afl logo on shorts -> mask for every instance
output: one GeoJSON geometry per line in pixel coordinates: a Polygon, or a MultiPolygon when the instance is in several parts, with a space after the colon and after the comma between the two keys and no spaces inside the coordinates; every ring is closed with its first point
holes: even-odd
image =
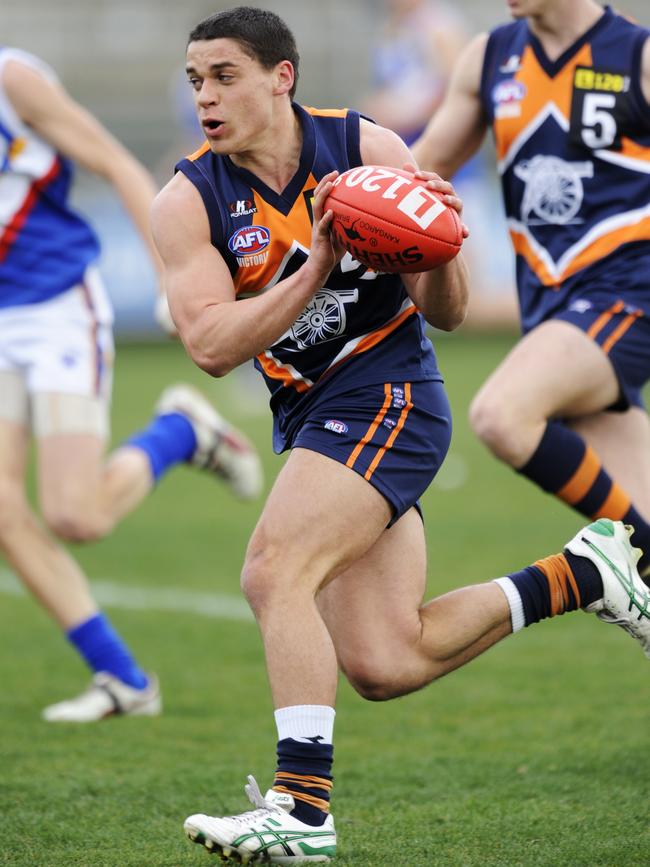
{"type": "Polygon", "coordinates": [[[229,249],[235,255],[240,266],[248,267],[265,263],[268,256],[268,247],[270,243],[270,232],[268,228],[254,225],[240,228],[232,234],[228,242],[229,249]]]}
{"type": "Polygon", "coordinates": [[[324,428],[338,434],[344,434],[348,432],[348,426],[343,422],[333,419],[327,420],[324,425],[324,428]]]}

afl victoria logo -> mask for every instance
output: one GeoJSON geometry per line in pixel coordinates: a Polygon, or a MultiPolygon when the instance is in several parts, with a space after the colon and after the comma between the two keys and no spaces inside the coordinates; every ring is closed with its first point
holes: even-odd
{"type": "Polygon", "coordinates": [[[254,226],[242,227],[232,234],[228,242],[229,249],[236,257],[239,267],[249,267],[263,265],[267,260],[269,254],[270,232],[267,227],[254,226]]]}

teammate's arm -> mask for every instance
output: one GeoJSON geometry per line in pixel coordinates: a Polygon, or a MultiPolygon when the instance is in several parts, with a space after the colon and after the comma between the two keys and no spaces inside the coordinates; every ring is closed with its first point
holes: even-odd
{"type": "MultiPolygon", "coordinates": [[[[402,279],[411,297],[429,324],[446,331],[455,330],[464,320],[467,312],[468,298],[468,272],[463,257],[460,252],[454,260],[433,270],[417,274],[402,274],[402,279]]],[[[393,166],[415,170],[413,156],[400,137],[391,131],[362,120],[361,125],[361,155],[364,163],[393,166]]],[[[432,173],[420,173],[420,177],[433,189],[443,193],[445,203],[462,213],[462,202],[456,195],[451,184],[432,173]]]]}
{"type": "Polygon", "coordinates": [[[86,169],[102,177],[112,184],[134,222],[147,247],[157,272],[161,271],[161,264],[150,231],[150,208],[157,191],[153,178],[141,163],[92,115],[72,98],[60,84],[18,60],[11,60],[6,65],[3,76],[3,83],[11,104],[21,120],[58,151],[86,169]]]}
{"type": "Polygon", "coordinates": [[[315,189],[313,203],[313,224],[310,254],[306,262],[293,274],[257,297],[235,301],[235,289],[230,272],[222,256],[212,244],[209,222],[200,193],[180,171],[157,196],[152,212],[153,235],[164,264],[164,286],[178,332],[190,356],[199,367],[214,376],[221,376],[262,352],[278,340],[293,323],[312,297],[323,285],[344,251],[335,250],[329,232],[331,213],[323,217],[323,204],[329,192],[335,172],[325,176],[315,189]]]}
{"type": "Polygon", "coordinates": [[[444,178],[450,178],[477,151],[483,140],[487,126],[480,100],[480,88],[481,74],[488,36],[482,33],[472,40],[458,58],[444,99],[421,136],[412,148],[413,155],[421,169],[436,172],[444,178]]]}
{"type": "Polygon", "coordinates": [[[650,103],[650,37],[645,42],[642,50],[641,63],[641,88],[646,102],[650,103]]]}

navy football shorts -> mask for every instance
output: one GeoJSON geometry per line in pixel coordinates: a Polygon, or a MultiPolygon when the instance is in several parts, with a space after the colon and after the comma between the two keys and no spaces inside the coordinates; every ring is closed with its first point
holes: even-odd
{"type": "Polygon", "coordinates": [[[392,525],[417,502],[437,473],[446,455],[451,439],[451,412],[443,384],[438,381],[392,381],[354,388],[318,401],[307,413],[291,444],[292,448],[304,448],[321,453],[345,465],[362,476],[384,496],[393,509],[392,525]]]}
{"type": "Polygon", "coordinates": [[[621,392],[619,400],[608,409],[622,412],[632,406],[646,408],[641,391],[646,382],[650,379],[650,319],[639,309],[619,299],[610,299],[606,302],[574,301],[567,309],[555,314],[553,318],[569,322],[575,325],[600,346],[610,360],[619,381],[621,392]]]}

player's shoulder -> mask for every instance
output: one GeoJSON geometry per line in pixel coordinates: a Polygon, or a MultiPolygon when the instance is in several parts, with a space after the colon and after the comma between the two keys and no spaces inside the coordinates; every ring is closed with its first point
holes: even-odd
{"type": "Polygon", "coordinates": [[[35,55],[21,49],[10,46],[0,46],[0,66],[4,81],[15,81],[26,75],[31,76],[35,75],[53,82],[58,82],[58,77],[53,69],[44,61],[35,55]]]}
{"type": "Polygon", "coordinates": [[[152,205],[151,214],[152,225],[160,231],[178,231],[180,227],[184,227],[190,224],[204,225],[205,217],[205,212],[200,194],[196,187],[180,170],[173,177],[157,194],[152,205]]]}

